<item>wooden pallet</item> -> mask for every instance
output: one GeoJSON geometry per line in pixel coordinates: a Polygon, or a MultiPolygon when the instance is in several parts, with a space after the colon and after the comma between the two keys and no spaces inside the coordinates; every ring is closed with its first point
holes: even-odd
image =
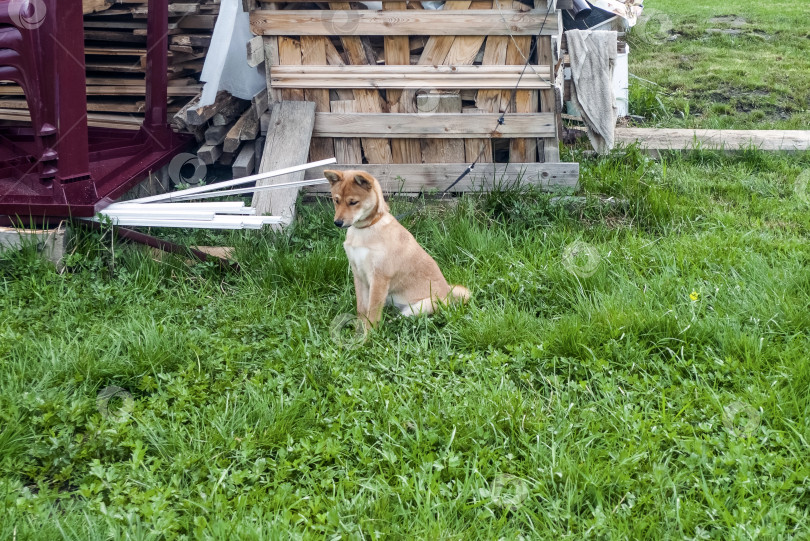
{"type": "MultiPolygon", "coordinates": [[[[147,0],[84,0],[85,59],[87,79],[88,112],[92,113],[90,125],[114,128],[131,125],[133,120],[142,121],[145,96],[147,0]]],[[[219,7],[219,0],[197,0],[169,3],[169,53],[168,64],[169,86],[169,111],[174,113],[200,92],[199,77],[208,48],[219,7]]],[[[5,82],[0,84],[0,119],[16,121],[27,118],[27,106],[22,89],[16,84],[5,82]]]]}
{"type": "MultiPolygon", "coordinates": [[[[384,176],[403,176],[406,191],[418,191],[425,187],[443,188],[478,158],[477,174],[485,171],[494,178],[522,176],[547,188],[576,185],[579,169],[573,164],[559,164],[560,111],[557,105],[561,86],[556,67],[561,18],[557,10],[538,0],[533,8],[510,0],[448,0],[442,10],[424,10],[419,2],[384,0],[382,11],[353,9],[349,3],[333,2],[321,5],[329,9],[300,9],[297,0],[286,3],[265,1],[251,12],[251,29],[264,40],[252,62],[265,64],[270,107],[281,100],[310,101],[316,103],[309,161],[335,156],[339,164],[366,169],[384,176]],[[497,122],[504,112],[504,124],[497,122]],[[523,69],[529,55],[529,67],[523,69]]],[[[458,185],[462,191],[475,188],[475,175],[458,185]]]]}

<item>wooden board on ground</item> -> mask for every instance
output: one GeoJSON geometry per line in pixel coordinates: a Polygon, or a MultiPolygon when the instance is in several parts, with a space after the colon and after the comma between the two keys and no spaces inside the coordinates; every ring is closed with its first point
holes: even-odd
{"type": "MultiPolygon", "coordinates": [[[[553,191],[576,188],[579,176],[579,163],[481,163],[451,190],[455,192],[473,191],[513,185],[517,181],[534,184],[545,190],[553,191]]],[[[399,191],[411,193],[419,192],[423,189],[434,189],[443,190],[453,182],[467,167],[467,163],[441,164],[343,164],[309,169],[305,175],[306,179],[322,178],[324,169],[359,169],[367,171],[380,181],[383,190],[389,193],[399,191]]],[[[319,185],[306,188],[309,193],[329,193],[329,185],[319,185]]]]}
{"type": "MultiPolygon", "coordinates": [[[[273,107],[270,124],[259,169],[259,172],[266,172],[306,163],[310,147],[315,115],[315,106],[314,102],[294,101],[281,101],[273,107]]],[[[259,191],[254,194],[252,204],[258,215],[269,214],[283,218],[284,224],[289,224],[293,221],[298,189],[289,187],[289,189],[259,191]]],[[[258,181],[256,186],[262,186],[303,180],[304,171],[258,181]]]]}
{"type": "Polygon", "coordinates": [[[800,130],[738,130],[678,129],[638,128],[617,128],[615,132],[615,143],[631,144],[637,141],[642,148],[654,150],[679,150],[701,148],[736,150],[752,147],[769,151],[810,151],[810,131],[800,130]]]}

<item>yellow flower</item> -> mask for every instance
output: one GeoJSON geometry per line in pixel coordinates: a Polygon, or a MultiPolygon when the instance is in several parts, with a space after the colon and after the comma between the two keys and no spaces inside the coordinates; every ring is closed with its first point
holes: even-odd
{"type": "Polygon", "coordinates": [[[698,300],[699,296],[697,292],[695,291],[694,291],[690,294],[690,298],[693,302],[698,300]]]}

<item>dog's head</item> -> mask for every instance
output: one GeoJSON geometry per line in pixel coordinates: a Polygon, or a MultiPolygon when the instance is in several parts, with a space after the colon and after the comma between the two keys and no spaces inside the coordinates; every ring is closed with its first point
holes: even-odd
{"type": "Polygon", "coordinates": [[[337,227],[346,228],[353,226],[358,227],[364,227],[370,224],[381,213],[388,212],[389,208],[384,199],[379,182],[367,172],[354,170],[346,171],[326,170],[323,175],[330,181],[332,198],[335,205],[335,213],[334,222],[337,227]]]}

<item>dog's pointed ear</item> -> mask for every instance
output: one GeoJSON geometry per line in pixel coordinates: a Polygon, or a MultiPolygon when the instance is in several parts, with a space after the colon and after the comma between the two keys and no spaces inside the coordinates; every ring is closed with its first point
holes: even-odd
{"type": "Polygon", "coordinates": [[[329,181],[331,185],[333,185],[341,181],[342,179],[341,175],[339,171],[331,170],[325,170],[323,173],[325,178],[329,181]]]}
{"type": "Polygon", "coordinates": [[[372,176],[365,172],[358,172],[354,177],[354,181],[361,187],[365,189],[370,191],[372,189],[374,180],[372,176]]]}

